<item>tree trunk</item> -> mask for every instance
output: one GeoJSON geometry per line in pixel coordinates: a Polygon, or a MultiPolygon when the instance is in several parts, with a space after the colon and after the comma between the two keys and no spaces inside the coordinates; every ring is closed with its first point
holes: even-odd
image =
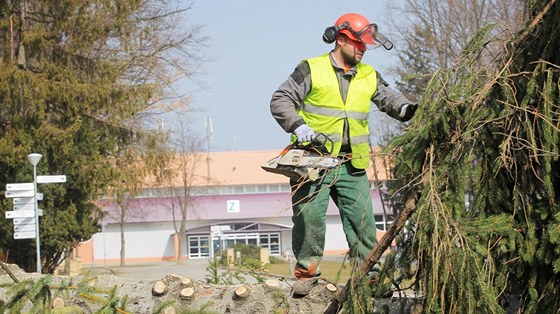
{"type": "Polygon", "coordinates": [[[120,224],[120,236],[121,240],[120,259],[120,265],[121,267],[125,266],[125,239],[124,224],[122,221],[120,224]]]}

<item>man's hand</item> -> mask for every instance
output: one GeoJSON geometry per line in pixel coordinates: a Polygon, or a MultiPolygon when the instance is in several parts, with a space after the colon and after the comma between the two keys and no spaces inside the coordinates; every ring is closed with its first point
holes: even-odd
{"type": "Polygon", "coordinates": [[[416,110],[417,110],[418,104],[406,104],[401,107],[401,110],[399,114],[399,118],[404,122],[409,121],[413,116],[416,110]]]}
{"type": "Polygon", "coordinates": [[[296,135],[298,142],[302,143],[304,142],[308,142],[312,141],[315,137],[316,135],[314,131],[307,125],[303,124],[301,125],[295,129],[293,133],[296,135]]]}

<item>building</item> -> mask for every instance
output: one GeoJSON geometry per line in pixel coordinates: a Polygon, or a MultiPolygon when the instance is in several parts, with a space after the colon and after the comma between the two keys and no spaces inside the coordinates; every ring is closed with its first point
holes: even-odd
{"type": "MultiPolygon", "coordinates": [[[[179,200],[184,201],[183,194],[190,195],[187,211],[187,225],[182,258],[208,258],[238,243],[252,244],[268,248],[271,255],[280,257],[291,252],[291,208],[289,179],[285,176],[264,171],[261,165],[278,155],[279,151],[250,151],[238,152],[233,151],[184,155],[176,160],[168,170],[173,178],[163,183],[149,178],[140,194],[128,199],[126,203],[126,214],[123,223],[124,230],[126,263],[171,260],[176,259],[179,250],[173,219],[174,212],[178,225],[180,221],[179,200]],[[184,180],[191,183],[185,188],[184,180]]],[[[101,231],[79,247],[79,254],[84,265],[95,265],[114,264],[120,261],[121,236],[119,218],[120,208],[113,198],[100,199],[100,205],[107,214],[101,225],[101,231]]],[[[380,238],[391,216],[380,199],[379,188],[388,176],[385,160],[376,154],[375,162],[367,172],[372,185],[371,194],[380,238]]],[[[327,214],[327,233],[325,255],[343,255],[348,249],[337,208],[331,201],[327,214]]]]}

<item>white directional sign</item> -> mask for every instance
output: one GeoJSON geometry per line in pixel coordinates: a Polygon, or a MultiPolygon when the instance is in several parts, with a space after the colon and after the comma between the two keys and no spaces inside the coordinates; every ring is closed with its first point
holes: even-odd
{"type": "Polygon", "coordinates": [[[34,190],[34,184],[32,183],[10,183],[6,185],[6,191],[19,191],[34,190]]]}
{"type": "Polygon", "coordinates": [[[34,223],[32,224],[18,225],[14,225],[14,232],[24,232],[31,231],[35,232],[36,230],[36,226],[34,223]]]}
{"type": "Polygon", "coordinates": [[[24,232],[15,232],[14,235],[14,239],[27,239],[36,238],[36,231],[26,231],[24,232]]]}
{"type": "Polygon", "coordinates": [[[14,198],[13,200],[13,204],[16,205],[21,205],[29,203],[34,204],[34,198],[32,197],[23,197],[19,198],[14,198]]]}
{"type": "Polygon", "coordinates": [[[43,176],[37,176],[37,183],[62,183],[66,182],[66,176],[64,175],[45,175],[43,176]]]}
{"type": "Polygon", "coordinates": [[[35,212],[34,210],[32,211],[7,211],[5,212],[5,216],[7,219],[18,218],[26,218],[35,217],[35,212]]]}
{"type": "Polygon", "coordinates": [[[32,189],[30,190],[20,190],[10,191],[6,191],[5,196],[7,198],[13,198],[30,197],[34,197],[34,190],[32,189]]]}
{"type": "Polygon", "coordinates": [[[22,225],[31,224],[35,224],[35,217],[31,217],[29,218],[17,218],[13,219],[14,226],[15,225],[22,225]]]}
{"type": "MultiPolygon", "coordinates": [[[[10,183],[6,185],[5,198],[13,198],[13,211],[6,211],[4,216],[8,219],[13,219],[14,225],[14,239],[27,239],[36,238],[37,256],[37,268],[40,274],[41,267],[40,262],[39,220],[34,218],[43,215],[43,210],[37,207],[37,201],[43,200],[43,193],[36,193],[36,183],[62,183],[66,182],[66,175],[55,175],[35,176],[34,172],[34,183],[10,183]]],[[[41,154],[30,154],[28,157],[30,162],[35,166],[41,158],[41,154]]]]}
{"type": "Polygon", "coordinates": [[[21,205],[15,204],[13,206],[13,210],[16,211],[33,211],[35,210],[35,206],[34,202],[30,202],[32,203],[19,204],[21,205]]]}

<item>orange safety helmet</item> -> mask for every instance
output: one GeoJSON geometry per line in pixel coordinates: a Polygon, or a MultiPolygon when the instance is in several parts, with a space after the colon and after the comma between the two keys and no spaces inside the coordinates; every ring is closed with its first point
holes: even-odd
{"type": "Polygon", "coordinates": [[[363,16],[359,14],[353,13],[347,13],[338,18],[335,23],[335,27],[340,28],[339,33],[345,34],[347,36],[351,39],[356,41],[360,41],[367,44],[375,44],[374,35],[373,31],[377,32],[377,26],[374,24],[370,24],[368,20],[363,16]]]}
{"type": "Polygon", "coordinates": [[[349,38],[356,41],[361,42],[369,49],[375,48],[382,45],[388,50],[392,48],[392,43],[386,39],[383,35],[379,34],[377,25],[375,23],[371,23],[362,15],[355,13],[346,13],[338,18],[335,22],[333,26],[328,27],[323,34],[323,41],[327,43],[333,43],[336,39],[336,35],[340,33],[345,35],[349,38]]]}

